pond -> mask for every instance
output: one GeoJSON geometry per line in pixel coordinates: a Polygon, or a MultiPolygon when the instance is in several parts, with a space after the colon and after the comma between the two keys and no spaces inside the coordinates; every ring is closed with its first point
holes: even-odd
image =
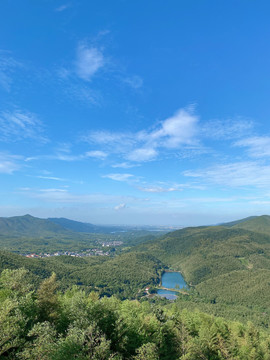
{"type": "Polygon", "coordinates": [[[177,292],[168,290],[160,289],[158,289],[157,293],[160,297],[164,297],[169,300],[175,300],[177,297],[177,292]]]}
{"type": "MultiPolygon", "coordinates": [[[[187,285],[182,275],[178,272],[165,272],[162,276],[161,280],[161,284],[164,288],[173,289],[181,289],[185,287],[187,287],[187,285]]],[[[177,292],[171,290],[159,289],[156,293],[160,296],[165,297],[170,300],[174,300],[177,296],[177,292]]]]}

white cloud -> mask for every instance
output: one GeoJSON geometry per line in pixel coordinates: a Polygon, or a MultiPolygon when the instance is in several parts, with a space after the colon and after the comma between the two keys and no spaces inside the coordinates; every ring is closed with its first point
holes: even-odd
{"type": "Polygon", "coordinates": [[[0,85],[4,90],[8,92],[10,91],[13,80],[13,75],[16,69],[22,67],[22,64],[17,61],[11,56],[9,52],[1,50],[0,51],[0,85]]]}
{"type": "Polygon", "coordinates": [[[95,143],[101,145],[111,153],[117,154],[125,160],[136,162],[150,161],[157,158],[162,148],[169,152],[177,149],[194,148],[199,149],[199,144],[196,137],[198,133],[198,117],[192,113],[192,109],[180,109],[171,117],[159,123],[154,130],[149,130],[145,129],[134,133],[126,132],[95,131],[83,136],[81,140],[91,143],[95,143]]]}
{"type": "Polygon", "coordinates": [[[227,120],[213,120],[209,121],[202,126],[200,132],[202,136],[218,140],[225,139],[235,139],[240,138],[249,134],[250,134],[254,127],[253,121],[245,119],[239,117],[239,118],[227,120]]]}
{"type": "Polygon", "coordinates": [[[161,128],[156,130],[152,132],[148,135],[152,140],[158,142],[157,146],[163,146],[169,148],[178,148],[182,145],[184,145],[196,143],[195,136],[197,135],[198,129],[197,130],[198,117],[192,113],[192,111],[184,109],[180,109],[171,117],[161,122],[161,128]]]}
{"type": "Polygon", "coordinates": [[[218,165],[205,169],[196,171],[190,170],[183,173],[186,176],[196,178],[200,178],[204,181],[210,183],[231,187],[246,187],[250,186],[259,187],[264,187],[268,188],[270,185],[270,166],[269,166],[255,162],[236,162],[222,165],[218,165]]]}
{"type": "Polygon", "coordinates": [[[122,163],[119,163],[111,165],[111,167],[116,168],[123,168],[125,169],[132,168],[140,165],[131,163],[124,162],[120,162],[122,163]]]}
{"type": "Polygon", "coordinates": [[[101,176],[104,178],[108,178],[116,181],[125,181],[129,180],[134,177],[134,175],[125,173],[124,174],[120,173],[112,173],[114,174],[109,174],[101,176]]]}
{"type": "Polygon", "coordinates": [[[60,6],[55,9],[56,12],[61,12],[69,8],[70,6],[71,8],[71,4],[69,3],[65,4],[64,4],[60,6]]]}
{"type": "Polygon", "coordinates": [[[135,89],[138,89],[143,86],[143,80],[140,76],[134,75],[135,76],[128,77],[124,79],[124,82],[128,84],[130,86],[135,89]]]}
{"type": "Polygon", "coordinates": [[[117,211],[122,210],[126,208],[126,204],[124,203],[122,203],[118,205],[113,208],[117,211]]]}
{"type": "Polygon", "coordinates": [[[24,112],[20,110],[16,110],[11,112],[7,111],[2,111],[0,114],[0,126],[1,130],[0,135],[0,139],[3,141],[13,141],[25,139],[35,139],[43,142],[47,142],[47,139],[41,135],[43,128],[41,121],[33,114],[29,112],[24,112]]]}
{"type": "Polygon", "coordinates": [[[136,162],[142,162],[152,160],[157,157],[158,153],[154,148],[139,148],[141,149],[136,149],[129,153],[126,157],[128,160],[136,162]]]}
{"type": "Polygon", "coordinates": [[[94,158],[101,159],[101,160],[106,158],[109,155],[103,151],[96,150],[94,151],[89,151],[85,153],[85,157],[90,157],[94,158]]]}
{"type": "Polygon", "coordinates": [[[111,132],[107,131],[93,131],[95,132],[90,132],[89,134],[82,136],[82,140],[87,142],[100,144],[117,146],[117,148],[125,148],[133,145],[137,143],[137,134],[133,134],[129,133],[111,132]]]}
{"type": "Polygon", "coordinates": [[[85,105],[91,106],[94,105],[98,105],[100,104],[102,100],[102,96],[99,92],[81,84],[74,83],[69,81],[66,85],[64,89],[64,91],[67,97],[73,101],[75,98],[79,101],[85,105]]]}
{"type": "Polygon", "coordinates": [[[92,205],[101,205],[103,208],[106,207],[112,208],[116,203],[120,204],[124,204],[132,202],[144,203],[146,199],[127,196],[120,196],[108,194],[96,193],[90,193],[78,194],[70,192],[66,189],[60,188],[45,188],[41,189],[24,187],[17,190],[19,193],[25,196],[41,200],[45,202],[58,203],[70,203],[92,205]]]}
{"type": "Polygon", "coordinates": [[[16,155],[12,155],[4,153],[0,153],[0,173],[9,174],[13,174],[13,173],[21,168],[20,163],[19,165],[18,160],[21,160],[21,157],[16,155]]]}
{"type": "Polygon", "coordinates": [[[86,81],[90,81],[96,72],[99,70],[104,66],[105,62],[104,57],[101,51],[98,49],[94,47],[87,47],[86,45],[80,44],[77,50],[76,72],[78,76],[78,77],[86,81]]]}
{"type": "Polygon", "coordinates": [[[49,176],[37,176],[37,178],[48,180],[61,181],[66,181],[66,179],[57,177],[49,176]]]}
{"type": "Polygon", "coordinates": [[[141,187],[138,189],[144,192],[155,193],[174,192],[177,191],[181,191],[183,190],[175,187],[171,187],[167,188],[163,187],[154,186],[152,187],[141,187]]]}
{"type": "Polygon", "coordinates": [[[71,144],[62,144],[61,146],[56,149],[54,154],[50,155],[31,156],[24,159],[24,161],[29,162],[29,161],[46,160],[56,160],[70,162],[80,161],[84,161],[90,158],[94,158],[104,160],[108,155],[108,154],[102,151],[96,150],[86,152],[82,154],[72,154],[71,148],[71,144]]]}
{"type": "Polygon", "coordinates": [[[257,136],[258,137],[252,137],[245,139],[237,141],[234,145],[238,147],[247,147],[248,155],[251,157],[257,158],[264,157],[269,157],[270,155],[270,137],[268,136],[261,137],[257,136]]]}

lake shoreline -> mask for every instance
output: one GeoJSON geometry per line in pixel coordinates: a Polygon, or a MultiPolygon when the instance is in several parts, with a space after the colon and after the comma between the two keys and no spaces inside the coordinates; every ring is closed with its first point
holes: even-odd
{"type": "Polygon", "coordinates": [[[158,296],[165,297],[170,300],[174,300],[177,298],[177,294],[181,291],[181,289],[185,288],[188,286],[184,279],[182,275],[179,271],[167,270],[169,271],[164,271],[162,274],[161,279],[157,293],[158,296]]]}

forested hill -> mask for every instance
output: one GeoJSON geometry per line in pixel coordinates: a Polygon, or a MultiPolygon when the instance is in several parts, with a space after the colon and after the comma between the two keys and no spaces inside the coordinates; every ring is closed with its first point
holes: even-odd
{"type": "Polygon", "coordinates": [[[114,258],[104,257],[88,257],[80,258],[67,256],[63,256],[47,258],[31,259],[15,254],[0,250],[0,272],[5,269],[15,269],[24,268],[28,270],[31,275],[32,282],[38,285],[42,279],[50,276],[52,272],[56,273],[61,285],[61,290],[77,285],[88,292],[94,290],[101,296],[108,295],[106,296],[116,295],[119,299],[132,298],[136,298],[148,285],[156,285],[160,282],[160,277],[163,265],[160,261],[151,255],[143,253],[129,253],[120,255],[114,258]]]}
{"type": "Polygon", "coordinates": [[[72,220],[65,218],[48,218],[48,220],[54,223],[59,225],[64,228],[70,230],[77,232],[94,233],[109,233],[123,230],[123,227],[115,226],[100,226],[89,223],[86,223],[72,220]]]}
{"type": "Polygon", "coordinates": [[[270,249],[270,216],[263,216],[253,217],[226,224],[226,226],[212,226],[190,227],[175,231],[167,234],[159,238],[140,245],[138,249],[149,252],[163,260],[171,266],[180,269],[183,273],[188,281],[196,284],[220,274],[236,270],[240,270],[260,268],[264,268],[268,262],[268,257],[270,249]]]}
{"type": "Polygon", "coordinates": [[[43,236],[62,233],[67,235],[68,231],[65,228],[46,219],[42,219],[34,217],[30,215],[26,215],[22,216],[17,216],[6,218],[0,217],[0,234],[10,236],[43,236]]]}
{"type": "Polygon", "coordinates": [[[120,227],[106,226],[99,226],[88,223],[80,222],[64,218],[53,218],[43,219],[32,216],[28,214],[23,216],[5,217],[0,217],[0,234],[10,236],[30,236],[28,237],[38,236],[59,235],[60,233],[64,235],[70,234],[74,232],[89,233],[109,233],[115,231],[120,231],[124,229],[120,227]]]}
{"type": "Polygon", "coordinates": [[[228,306],[239,305],[251,309],[260,309],[260,321],[263,322],[263,318],[270,310],[270,236],[266,233],[269,217],[262,216],[254,218],[230,227],[218,226],[187,228],[170,233],[156,240],[150,241],[137,247],[138,250],[148,252],[155,256],[174,269],[181,271],[186,281],[194,287],[200,297],[214,304],[224,304],[228,306]],[[238,227],[252,224],[253,229],[260,229],[261,223],[266,224],[262,233],[252,231],[238,227]]]}
{"type": "Polygon", "coordinates": [[[270,216],[268,215],[261,215],[263,216],[251,217],[247,218],[237,222],[237,223],[231,225],[230,223],[224,225],[230,226],[233,228],[239,228],[248,230],[256,232],[270,235],[270,216]]]}

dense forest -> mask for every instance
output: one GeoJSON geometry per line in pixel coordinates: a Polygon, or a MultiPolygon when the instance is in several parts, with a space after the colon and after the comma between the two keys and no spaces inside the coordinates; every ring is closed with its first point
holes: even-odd
{"type": "Polygon", "coordinates": [[[233,360],[260,359],[270,359],[270,338],[268,334],[255,328],[250,322],[246,326],[236,322],[231,322],[195,311],[191,312],[186,310],[181,311],[175,306],[168,309],[146,301],[142,302],[126,300],[122,301],[114,297],[104,297],[100,299],[96,293],[92,291],[89,295],[75,286],[63,293],[58,291],[59,284],[55,274],[44,280],[35,291],[32,285],[26,269],[17,270],[3,270],[0,279],[0,355],[2,359],[33,359],[53,360],[90,359],[95,360],[108,359],[166,360],[229,359],[233,360]]]}
{"type": "Polygon", "coordinates": [[[212,314],[223,316],[230,319],[237,319],[243,321],[251,320],[267,330],[270,319],[270,287],[269,283],[270,267],[270,216],[260,216],[242,220],[220,226],[185,228],[168,234],[158,239],[141,244],[136,248],[142,251],[148,252],[157,257],[165,264],[182,273],[185,279],[191,286],[192,294],[188,299],[182,299],[190,309],[199,308],[212,314]]]}
{"type": "Polygon", "coordinates": [[[31,274],[34,284],[39,284],[41,280],[51,275],[54,271],[61,282],[61,290],[66,289],[73,285],[78,285],[88,293],[92,290],[98,291],[101,296],[108,295],[106,296],[114,295],[121,299],[132,298],[139,297],[144,289],[147,285],[156,285],[159,283],[163,265],[159,260],[148,254],[142,253],[129,253],[120,255],[114,258],[96,257],[79,258],[66,256],[53,257],[45,259],[30,259],[4,251],[0,251],[0,271],[7,268],[12,269],[16,269],[22,267],[29,270],[31,274]]]}

